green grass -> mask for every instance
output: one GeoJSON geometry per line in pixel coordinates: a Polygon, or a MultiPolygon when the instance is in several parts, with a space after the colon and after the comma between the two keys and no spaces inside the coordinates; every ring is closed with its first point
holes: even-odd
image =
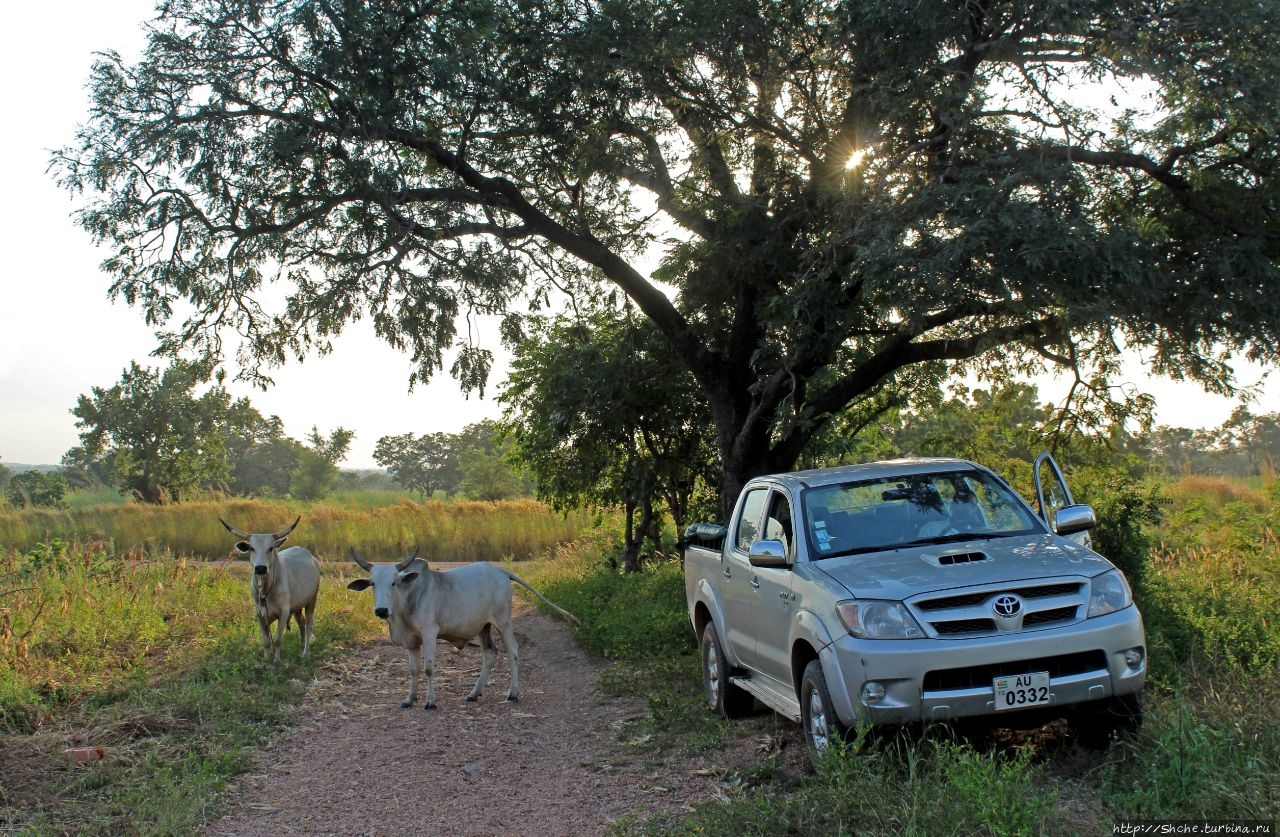
{"type": "Polygon", "coordinates": [[[297,629],[287,633],[282,665],[265,662],[247,598],[247,577],[242,568],[210,568],[170,556],[112,555],[99,544],[54,543],[24,554],[11,551],[0,566],[0,727],[7,743],[0,751],[0,832],[20,834],[189,834],[205,823],[230,778],[247,768],[250,755],[282,723],[320,662],[343,651],[347,643],[380,631],[366,608],[356,608],[331,574],[322,579],[319,626],[310,661],[300,661],[297,629]],[[102,747],[107,758],[90,764],[65,765],[61,751],[75,744],[102,747]]]}
{"type": "Polygon", "coordinates": [[[1165,525],[1179,530],[1183,548],[1171,549],[1170,529],[1151,533],[1163,545],[1150,556],[1141,604],[1148,626],[1152,673],[1147,690],[1147,719],[1141,732],[1101,753],[1082,749],[1052,727],[1036,735],[987,742],[948,736],[944,728],[917,731],[833,754],[817,771],[796,770],[796,756],[775,746],[779,736],[798,744],[798,732],[768,713],[729,723],[711,716],[702,705],[700,676],[678,562],[656,563],[640,576],[619,575],[600,557],[607,544],[563,556],[539,579],[550,596],[581,616],[583,643],[612,662],[602,683],[609,690],[646,699],[650,715],[632,725],[620,746],[643,747],[655,758],[700,754],[715,762],[744,741],[775,738],[775,743],[725,773],[718,799],[700,804],[686,818],[622,825],[618,832],[660,835],[839,835],[844,834],[1071,835],[1108,832],[1119,819],[1280,819],[1280,655],[1280,551],[1273,533],[1280,491],[1274,486],[1217,486],[1213,492],[1176,483],[1165,525]],[[1206,529],[1203,539],[1185,530],[1191,517],[1206,529]]]}
{"type": "MultiPolygon", "coordinates": [[[[931,728],[832,753],[817,770],[805,768],[796,727],[767,712],[729,723],[706,712],[679,561],[656,559],[639,575],[618,574],[605,560],[616,545],[608,530],[578,529],[518,572],[581,619],[580,641],[607,663],[602,685],[609,692],[644,699],[650,711],[625,729],[618,746],[641,759],[697,759],[724,767],[719,792],[678,818],[620,825],[619,833],[693,835],[977,834],[994,835],[1107,833],[1118,819],[1280,818],[1280,645],[1276,486],[1190,486],[1173,484],[1165,531],[1155,532],[1141,600],[1152,655],[1145,726],[1135,737],[1096,754],[1055,735],[998,741],[994,747],[931,728]]],[[[100,539],[51,541],[0,556],[0,752],[0,833],[183,834],[196,830],[216,812],[221,794],[297,700],[318,663],[383,628],[342,588],[344,566],[331,567],[323,582],[320,625],[311,662],[299,662],[296,629],[287,636],[283,666],[265,663],[247,604],[245,566],[218,567],[183,559],[157,546],[119,551],[100,539]],[[81,742],[105,747],[105,761],[68,768],[61,749],[81,742]]],[[[482,503],[472,509],[366,504],[360,510],[312,506],[305,514],[334,539],[351,538],[378,558],[395,556],[407,528],[447,542],[460,521],[428,521],[429,515],[455,512],[470,537],[492,551],[502,537],[486,529],[518,529],[497,507],[482,503]]],[[[268,504],[206,507],[171,517],[175,534],[206,526],[209,514],[240,512],[265,526],[289,509],[268,504]]],[[[136,527],[138,510],[124,504],[115,511],[136,527]]]]}

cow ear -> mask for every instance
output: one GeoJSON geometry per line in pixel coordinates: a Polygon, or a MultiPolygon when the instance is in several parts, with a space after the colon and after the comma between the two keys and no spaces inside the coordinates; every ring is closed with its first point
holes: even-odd
{"type": "Polygon", "coordinates": [[[356,579],[350,582],[347,586],[348,589],[355,591],[365,591],[371,584],[371,580],[362,578],[360,579],[356,579]]]}
{"type": "Polygon", "coordinates": [[[249,543],[245,541],[240,541],[235,544],[236,550],[242,553],[248,553],[251,551],[251,547],[249,543]]]}
{"type": "Polygon", "coordinates": [[[420,572],[416,571],[409,571],[401,574],[399,579],[403,582],[407,582],[417,578],[420,572]]]}
{"type": "Polygon", "coordinates": [[[275,539],[273,547],[278,549],[287,539],[287,537],[280,537],[275,539]]]}

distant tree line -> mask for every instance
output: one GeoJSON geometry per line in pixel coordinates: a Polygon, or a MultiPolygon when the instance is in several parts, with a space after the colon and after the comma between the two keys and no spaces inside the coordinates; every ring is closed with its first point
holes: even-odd
{"type": "Polygon", "coordinates": [[[60,469],[14,472],[0,464],[0,491],[10,505],[18,507],[65,507],[71,491],[107,487],[141,503],[181,502],[203,492],[316,500],[340,488],[408,489],[426,498],[438,494],[492,500],[532,494],[532,486],[507,462],[511,442],[503,440],[498,423],[489,421],[471,425],[458,434],[386,437],[378,441],[375,457],[390,473],[339,471],[356,433],[341,426],[327,434],[314,427],[302,441],[287,436],[279,416],[263,416],[246,398],[235,399],[224,389],[222,376],[206,365],[175,360],[166,369],[150,369],[131,362],[117,383],[80,396],[74,409],[81,443],[64,454],[60,469]]]}
{"type": "Polygon", "coordinates": [[[458,434],[439,432],[416,436],[411,433],[379,438],[373,453],[376,462],[386,468],[396,483],[425,499],[438,495],[463,496],[472,499],[494,501],[532,494],[532,486],[527,479],[518,474],[511,464],[512,442],[504,434],[498,422],[487,420],[467,426],[458,434]]]}
{"type": "Polygon", "coordinates": [[[69,491],[109,487],[141,503],[181,502],[200,492],[217,491],[249,496],[288,496],[305,500],[317,499],[333,489],[340,479],[337,464],[345,457],[355,433],[340,427],[325,435],[316,427],[301,442],[285,436],[280,418],[263,416],[245,399],[233,399],[223,386],[223,377],[207,365],[176,360],[166,369],[151,369],[132,362],[114,386],[93,388],[89,394],[80,396],[73,410],[81,443],[65,453],[58,472],[29,471],[7,478],[0,473],[8,502],[15,506],[64,506],[69,491]]]}

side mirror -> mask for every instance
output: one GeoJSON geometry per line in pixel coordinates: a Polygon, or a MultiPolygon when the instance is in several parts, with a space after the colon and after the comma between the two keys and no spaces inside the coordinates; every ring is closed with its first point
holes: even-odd
{"type": "Polygon", "coordinates": [[[1054,518],[1054,531],[1058,534],[1064,536],[1090,530],[1096,526],[1096,516],[1091,506],[1084,504],[1065,506],[1058,510],[1054,518]]]}
{"type": "Polygon", "coordinates": [[[748,560],[751,566],[767,568],[786,568],[790,565],[786,555],[786,549],[781,540],[757,540],[749,547],[748,560]]]}

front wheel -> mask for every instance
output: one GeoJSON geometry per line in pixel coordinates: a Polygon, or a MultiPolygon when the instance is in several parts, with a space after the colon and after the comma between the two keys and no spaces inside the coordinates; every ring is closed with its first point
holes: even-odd
{"type": "Polygon", "coordinates": [[[730,670],[713,623],[709,621],[703,629],[700,642],[700,652],[704,685],[704,698],[709,710],[728,718],[738,717],[747,714],[753,706],[753,697],[730,681],[730,670]]]}
{"type": "Polygon", "coordinates": [[[1140,729],[1143,719],[1143,708],[1140,693],[1116,696],[1081,706],[1072,714],[1071,723],[1078,743],[1087,749],[1098,750],[1106,749],[1114,739],[1131,737],[1140,729]]]}
{"type": "Polygon", "coordinates": [[[835,713],[820,662],[816,659],[809,662],[804,671],[800,686],[801,721],[807,750],[815,765],[829,749],[845,739],[848,730],[835,713]]]}

